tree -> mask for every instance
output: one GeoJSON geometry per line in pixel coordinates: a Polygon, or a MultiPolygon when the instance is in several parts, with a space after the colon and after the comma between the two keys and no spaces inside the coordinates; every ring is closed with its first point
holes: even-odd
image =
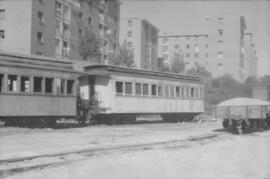
{"type": "Polygon", "coordinates": [[[137,66],[134,63],[134,50],[129,48],[128,45],[127,41],[124,41],[122,45],[119,48],[119,50],[115,57],[115,58],[112,59],[113,65],[126,67],[131,68],[133,68],[137,66]]]}
{"type": "Polygon", "coordinates": [[[168,66],[165,62],[164,64],[164,58],[158,58],[157,61],[157,70],[161,72],[170,72],[170,69],[169,64],[168,66]]]}
{"type": "Polygon", "coordinates": [[[95,34],[90,28],[84,28],[84,31],[81,37],[80,37],[78,50],[83,59],[86,60],[89,58],[99,59],[100,57],[100,41],[95,34]]]}
{"type": "Polygon", "coordinates": [[[171,70],[169,70],[173,73],[180,73],[185,71],[185,63],[183,59],[183,55],[179,56],[176,56],[174,57],[171,65],[171,70]]]}
{"type": "Polygon", "coordinates": [[[190,75],[200,76],[205,78],[209,78],[211,77],[211,73],[207,71],[204,67],[204,66],[201,65],[197,63],[194,65],[196,65],[195,67],[187,71],[187,74],[190,75]]]}

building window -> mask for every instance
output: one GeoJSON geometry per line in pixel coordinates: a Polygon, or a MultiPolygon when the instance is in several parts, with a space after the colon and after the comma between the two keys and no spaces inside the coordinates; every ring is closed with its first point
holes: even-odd
{"type": "Polygon", "coordinates": [[[0,30],[0,40],[5,39],[5,31],[4,30],[0,30]]]}
{"type": "Polygon", "coordinates": [[[143,84],[143,95],[148,95],[148,89],[149,91],[148,87],[148,84],[143,84]]]}
{"type": "Polygon", "coordinates": [[[223,22],[223,18],[218,18],[218,24],[222,24],[223,22]]]}
{"type": "Polygon", "coordinates": [[[187,43],[186,48],[189,49],[190,47],[189,43],[188,45],[187,43]]]}
{"type": "Polygon", "coordinates": [[[198,52],[197,54],[196,52],[194,55],[195,58],[198,58],[199,56],[198,52]]]}
{"type": "Polygon", "coordinates": [[[43,12],[40,12],[39,10],[38,15],[38,21],[40,24],[44,24],[44,16],[43,12]]]}
{"type": "Polygon", "coordinates": [[[45,4],[45,0],[39,0],[40,4],[44,4],[43,5],[45,4]]]}
{"type": "Polygon", "coordinates": [[[197,44],[195,44],[195,52],[198,53],[199,51],[199,45],[197,44]]]}
{"type": "Polygon", "coordinates": [[[79,27],[78,32],[81,37],[83,35],[83,31],[82,28],[80,28],[79,27]]]}
{"type": "Polygon", "coordinates": [[[208,48],[208,44],[205,44],[205,47],[208,48]]]}
{"type": "Polygon", "coordinates": [[[63,10],[64,14],[63,12],[64,19],[65,21],[69,21],[70,19],[70,8],[69,7],[65,5],[64,7],[63,5],[63,10]]]}
{"type": "Polygon", "coordinates": [[[205,53],[205,57],[208,58],[208,53],[205,53]]]}
{"type": "Polygon", "coordinates": [[[176,97],[180,97],[180,87],[178,86],[176,86],[176,97]]]}
{"type": "Polygon", "coordinates": [[[162,46],[162,51],[164,52],[168,51],[168,46],[164,45],[166,46],[162,46]]]}
{"type": "Polygon", "coordinates": [[[151,94],[152,96],[156,96],[157,94],[157,85],[156,84],[152,84],[151,87],[151,94]]]}
{"type": "Polygon", "coordinates": [[[223,52],[218,52],[218,58],[222,58],[223,56],[223,52]]]}
{"type": "Polygon", "coordinates": [[[162,86],[159,85],[158,88],[158,96],[161,97],[163,96],[163,90],[162,86]]]}
{"type": "Polygon", "coordinates": [[[61,17],[61,12],[62,4],[60,2],[56,1],[55,5],[55,9],[56,17],[62,18],[61,17]]]}
{"type": "Polygon", "coordinates": [[[136,83],[135,88],[136,95],[141,95],[141,87],[142,87],[141,83],[136,83]]]}
{"type": "Polygon", "coordinates": [[[42,52],[41,51],[37,51],[36,54],[38,55],[42,55],[42,52]]]}
{"type": "Polygon", "coordinates": [[[132,35],[132,31],[128,31],[128,37],[131,37],[132,35]]]}
{"type": "Polygon", "coordinates": [[[3,19],[5,19],[5,9],[0,9],[0,20],[3,19]]]}
{"type": "Polygon", "coordinates": [[[190,54],[188,53],[186,53],[186,57],[190,57],[190,54]]]}
{"type": "Polygon", "coordinates": [[[56,84],[55,82],[56,86],[56,93],[59,94],[64,94],[65,86],[65,79],[62,79],[56,78],[56,84]]]}
{"type": "Polygon", "coordinates": [[[4,81],[3,83],[4,79],[4,75],[2,74],[0,74],[0,92],[3,92],[3,88],[5,87],[3,85],[4,81]]]}
{"type": "Polygon", "coordinates": [[[130,95],[132,95],[132,83],[130,82],[125,82],[125,94],[130,95]]]}
{"type": "Polygon", "coordinates": [[[83,15],[82,12],[79,12],[78,14],[78,18],[81,19],[82,19],[83,15]]]}
{"type": "Polygon", "coordinates": [[[222,70],[223,64],[222,63],[218,63],[218,69],[221,70],[222,70]]]}
{"type": "Polygon", "coordinates": [[[223,34],[223,29],[218,29],[218,33],[221,37],[223,34]]]}
{"type": "Polygon", "coordinates": [[[44,44],[44,37],[42,32],[37,32],[37,39],[40,44],[44,44]]]}
{"type": "Polygon", "coordinates": [[[92,23],[92,18],[90,17],[88,17],[88,24],[91,25],[92,23]]]}
{"type": "Polygon", "coordinates": [[[179,49],[179,44],[175,44],[174,47],[175,49],[179,49]]]}
{"type": "Polygon", "coordinates": [[[163,43],[167,43],[168,42],[168,38],[167,37],[163,37],[162,41],[163,39],[163,43]]]}
{"type": "Polygon", "coordinates": [[[162,56],[164,60],[167,60],[168,59],[168,55],[167,54],[163,54],[162,56]]]}
{"type": "Polygon", "coordinates": [[[45,78],[45,93],[52,93],[53,91],[53,78],[45,78]]]}
{"type": "Polygon", "coordinates": [[[132,26],[133,25],[133,21],[132,20],[128,20],[128,26],[132,26]]]}
{"type": "Polygon", "coordinates": [[[16,92],[17,90],[17,83],[18,85],[17,77],[19,76],[15,75],[8,75],[8,91],[12,92],[16,92]]]}
{"type": "Polygon", "coordinates": [[[132,42],[128,42],[128,47],[131,48],[132,48],[132,42]]]}
{"type": "Polygon", "coordinates": [[[33,92],[41,93],[42,91],[42,84],[43,78],[41,77],[34,77],[34,82],[33,80],[34,84],[33,92]]]}
{"type": "Polygon", "coordinates": [[[67,94],[70,95],[74,94],[74,82],[75,84],[74,80],[67,80],[67,94]]]}
{"type": "Polygon", "coordinates": [[[123,82],[117,81],[116,80],[115,86],[116,94],[123,94],[123,82]]]}
{"type": "Polygon", "coordinates": [[[69,42],[67,41],[63,41],[63,56],[64,56],[68,57],[69,55],[69,49],[70,51],[69,46],[69,42]]]}

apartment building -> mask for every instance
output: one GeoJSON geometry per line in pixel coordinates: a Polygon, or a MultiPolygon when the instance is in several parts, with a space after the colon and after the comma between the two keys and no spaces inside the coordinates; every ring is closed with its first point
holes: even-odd
{"type": "Polygon", "coordinates": [[[159,57],[163,58],[166,63],[170,65],[175,56],[181,55],[181,58],[186,62],[186,71],[195,66],[196,63],[203,65],[208,71],[212,73],[212,76],[221,76],[229,73],[234,78],[239,81],[244,81],[248,76],[257,76],[257,61],[255,47],[251,34],[246,32],[247,28],[245,18],[245,16],[227,15],[223,17],[214,16],[205,18],[207,32],[206,34],[180,35],[173,35],[167,34],[159,36],[159,57]]]}
{"type": "Polygon", "coordinates": [[[124,43],[126,41],[128,44],[128,48],[133,49],[134,55],[134,62],[137,68],[149,70],[155,70],[157,69],[158,43],[158,28],[145,19],[137,18],[121,18],[120,21],[120,43],[124,43]]]}
{"type": "Polygon", "coordinates": [[[60,58],[75,59],[82,59],[78,49],[81,38],[86,29],[90,29],[100,41],[101,47],[100,51],[101,55],[100,59],[102,63],[109,63],[108,59],[108,55],[116,50],[118,44],[119,34],[119,24],[120,2],[117,0],[101,0],[99,1],[93,0],[13,0],[0,0],[0,32],[1,36],[0,41],[0,49],[6,51],[27,54],[34,54],[60,58]]]}
{"type": "Polygon", "coordinates": [[[159,52],[158,56],[163,58],[164,62],[168,65],[172,64],[173,60],[184,60],[185,64],[185,70],[188,70],[194,67],[197,63],[200,64],[204,64],[207,62],[208,56],[208,35],[206,34],[187,35],[167,34],[162,34],[164,35],[159,35],[158,42],[158,52],[159,52]]]}

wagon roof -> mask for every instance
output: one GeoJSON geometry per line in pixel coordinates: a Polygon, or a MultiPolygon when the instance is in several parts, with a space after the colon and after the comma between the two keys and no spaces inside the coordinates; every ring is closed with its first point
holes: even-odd
{"type": "Polygon", "coordinates": [[[81,73],[74,70],[73,63],[72,61],[62,60],[57,60],[54,58],[47,57],[34,55],[26,55],[13,53],[9,53],[1,51],[0,52],[0,66],[4,66],[22,68],[31,68],[35,69],[52,70],[74,73],[81,73]]]}
{"type": "Polygon", "coordinates": [[[267,106],[269,105],[270,107],[270,102],[265,101],[253,98],[233,98],[228,100],[227,100],[220,103],[221,104],[215,105],[218,107],[237,106],[258,106],[256,105],[262,106],[267,105],[267,106]]]}
{"type": "Polygon", "coordinates": [[[104,75],[110,75],[120,73],[125,74],[136,75],[140,75],[149,77],[160,78],[165,78],[174,79],[185,80],[190,81],[203,82],[202,78],[201,78],[197,76],[186,75],[182,74],[168,73],[156,71],[152,71],[139,69],[127,68],[115,66],[105,65],[90,65],[85,67],[85,72],[89,74],[104,75]]]}

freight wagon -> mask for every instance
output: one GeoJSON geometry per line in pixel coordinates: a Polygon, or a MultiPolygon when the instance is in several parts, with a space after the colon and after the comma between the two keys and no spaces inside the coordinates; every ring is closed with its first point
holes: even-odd
{"type": "Polygon", "coordinates": [[[224,128],[232,130],[233,132],[244,133],[248,132],[261,130],[265,130],[270,128],[270,102],[249,98],[235,98],[223,102],[219,104],[215,107],[215,112],[216,118],[220,118],[223,119],[223,126],[224,128]]]}

